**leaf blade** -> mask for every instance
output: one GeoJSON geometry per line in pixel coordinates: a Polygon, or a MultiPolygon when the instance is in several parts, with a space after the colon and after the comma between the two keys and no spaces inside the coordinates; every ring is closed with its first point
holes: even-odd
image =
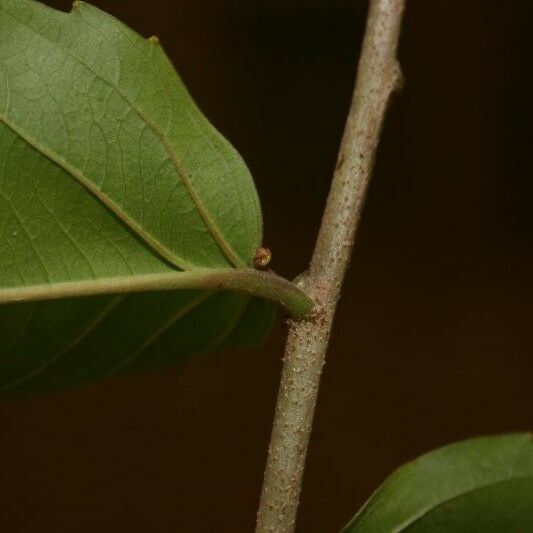
{"type": "MultiPolygon", "coordinates": [[[[201,114],[159,44],[143,38],[112,17],[87,4],[76,2],[71,13],[58,12],[32,0],[0,0],[0,155],[0,389],[21,392],[69,387],[131,368],[142,368],[203,352],[214,347],[263,338],[270,325],[271,303],[262,301],[251,307],[255,295],[276,299],[276,284],[294,299],[296,289],[283,280],[268,279],[248,268],[263,235],[259,200],[248,169],[236,151],[201,114]],[[150,280],[149,287],[140,287],[139,280],[150,280]]],[[[311,305],[304,296],[303,307],[311,305]]]]}
{"type": "Polygon", "coordinates": [[[198,266],[227,266],[233,263],[249,264],[253,250],[260,244],[260,230],[248,228],[261,225],[257,196],[247,169],[231,147],[220,138],[217,148],[211,140],[216,133],[199,112],[159,46],[142,38],[111,17],[88,4],[80,3],[68,14],[60,13],[28,0],[4,1],[0,5],[1,27],[14,32],[16,52],[4,46],[2,71],[8,91],[4,95],[4,122],[19,135],[65,169],[170,261],[183,267],[198,266]],[[143,198],[128,197],[123,170],[128,171],[128,186],[143,186],[135,195],[169,195],[176,188],[181,188],[177,206],[186,195],[196,207],[182,224],[171,212],[162,226],[144,219],[143,198]],[[130,150],[128,157],[133,161],[140,160],[145,145],[159,164],[167,167],[158,175],[159,185],[150,189],[142,168],[131,165],[124,169],[121,150],[130,150]],[[240,161],[238,171],[224,181],[224,186],[235,194],[224,196],[229,205],[220,216],[221,202],[208,189],[219,180],[231,161],[240,161]],[[108,139],[130,135],[136,143],[113,150],[108,139]],[[221,235],[220,225],[235,231],[248,232],[247,236],[221,235]],[[65,90],[69,84],[91,87],[89,92],[65,90]],[[149,71],[120,74],[138,63],[149,71]],[[246,205],[254,207],[243,210],[239,196],[243,190],[248,192],[246,205]],[[48,117],[47,128],[33,118],[40,113],[48,117]],[[215,165],[218,174],[211,173],[204,159],[215,165]],[[191,233],[191,228],[197,229],[193,241],[182,238],[191,233]],[[105,160],[100,164],[97,150],[105,151],[105,160]],[[171,225],[177,230],[172,237],[166,228],[171,225]],[[172,91],[161,92],[160,86],[172,86],[172,91]],[[57,36],[51,37],[50,27],[56,28],[57,36]],[[211,209],[204,208],[203,201],[213,204],[211,209]],[[111,167],[115,172],[104,173],[111,167]],[[32,98],[36,105],[28,105],[32,98]],[[248,224],[242,225],[247,216],[248,224]]]}
{"type": "Polygon", "coordinates": [[[533,502],[531,498],[533,486],[533,441],[530,434],[512,434],[503,436],[478,438],[449,445],[425,455],[395,471],[376,492],[343,530],[347,532],[368,533],[413,531],[471,531],[466,526],[477,519],[478,514],[483,513],[488,528],[482,531],[502,531],[491,527],[501,527],[502,521],[517,520],[526,528],[533,526],[533,502]],[[516,518],[504,505],[504,494],[509,495],[510,487],[514,487],[512,495],[517,501],[528,497],[531,505],[516,518]],[[495,505],[493,499],[500,501],[502,505],[495,505]]]}
{"type": "MultiPolygon", "coordinates": [[[[61,300],[45,303],[39,320],[33,320],[29,330],[9,352],[3,352],[0,358],[0,390],[5,396],[68,389],[113,376],[142,369],[163,367],[188,357],[200,355],[225,338],[240,318],[248,297],[242,295],[221,293],[214,295],[201,291],[181,291],[177,293],[129,295],[109,314],[85,335],[79,335],[89,321],[81,322],[77,317],[88,312],[86,302],[78,300],[61,300]],[[33,359],[25,354],[38,354],[39,366],[35,367],[33,359]],[[139,308],[147,308],[147,312],[139,316],[139,308]],[[65,315],[73,316],[72,320],[65,320],[65,315]]],[[[93,298],[91,317],[100,314],[100,310],[108,305],[109,297],[101,297],[97,303],[93,298]]]]}

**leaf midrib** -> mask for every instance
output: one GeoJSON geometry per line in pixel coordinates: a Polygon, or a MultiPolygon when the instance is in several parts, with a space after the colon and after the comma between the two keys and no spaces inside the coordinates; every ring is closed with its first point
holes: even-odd
{"type": "MultiPolygon", "coordinates": [[[[63,45],[44,36],[4,9],[4,13],[33,34],[57,47],[80,63],[97,78],[114,90],[151,130],[162,143],[169,157],[184,185],[191,199],[213,239],[233,266],[237,268],[244,268],[246,264],[233,249],[211,217],[209,212],[200,199],[183,164],[177,155],[169,139],[158,126],[147,117],[142,109],[135,105],[119,87],[99,74],[81,58],[63,45]]],[[[7,93],[6,98],[6,108],[0,120],[15,133],[43,155],[69,173],[101,202],[115,214],[161,256],[179,268],[186,270],[197,268],[171,251],[164,245],[149,234],[115,202],[105,194],[86,176],[58,154],[39,143],[20,128],[8,118],[10,95],[8,76],[5,72],[7,93]]]]}
{"type": "Polygon", "coordinates": [[[264,272],[250,268],[242,269],[228,269],[196,268],[188,271],[170,271],[153,274],[144,274],[72,281],[64,281],[51,284],[45,284],[20,287],[0,287],[0,305],[34,301],[53,300],[78,297],[86,297],[109,294],[127,294],[137,292],[148,292],[191,289],[225,291],[233,291],[255,296],[280,303],[296,318],[302,318],[312,310],[314,303],[312,299],[292,283],[270,272],[264,272]]]}

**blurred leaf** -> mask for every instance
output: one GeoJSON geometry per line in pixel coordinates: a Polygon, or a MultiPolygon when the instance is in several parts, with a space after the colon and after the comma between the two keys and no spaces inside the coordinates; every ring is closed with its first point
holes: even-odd
{"type": "Polygon", "coordinates": [[[344,529],[344,533],[397,533],[407,531],[411,533],[439,532],[454,533],[482,533],[525,532],[533,531],[533,438],[531,434],[512,434],[502,436],[478,438],[450,445],[429,453],[401,467],[388,478],[344,529]]]}
{"type": "Polygon", "coordinates": [[[155,38],[145,39],[95,7],[77,1],[69,14],[57,11],[30,0],[0,0],[0,305],[0,390],[43,390],[74,385],[116,373],[164,363],[231,343],[228,339],[247,344],[263,338],[270,325],[271,303],[254,299],[254,287],[244,287],[249,294],[224,293],[216,280],[234,272],[234,286],[241,271],[250,278],[253,256],[263,237],[259,202],[251,176],[240,156],[201,114],[155,38]],[[166,288],[167,280],[182,291],[148,292],[166,288]]]}

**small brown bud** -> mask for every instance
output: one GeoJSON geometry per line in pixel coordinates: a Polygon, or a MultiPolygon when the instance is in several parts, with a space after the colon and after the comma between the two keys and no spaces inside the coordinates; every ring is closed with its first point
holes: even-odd
{"type": "Polygon", "coordinates": [[[264,268],[270,263],[272,256],[270,248],[260,247],[256,250],[253,261],[255,267],[259,269],[264,268]]]}

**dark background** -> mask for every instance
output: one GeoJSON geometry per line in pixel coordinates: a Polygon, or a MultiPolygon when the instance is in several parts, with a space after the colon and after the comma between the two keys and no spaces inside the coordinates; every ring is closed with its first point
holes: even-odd
{"type": "MultiPolygon", "coordinates": [[[[322,384],[299,517],[299,532],[336,532],[392,469],[422,452],[459,438],[533,428],[533,336],[531,320],[533,289],[532,81],[533,1],[506,2],[481,0],[413,1],[408,2],[400,53],[407,84],[389,113],[355,253],[340,308],[322,384]]],[[[284,330],[281,320],[266,345],[257,351],[216,354],[191,361],[182,368],[112,381],[69,392],[0,405],[0,531],[8,533],[49,532],[252,532],[279,376],[284,330]]],[[[97,4],[145,35],[157,34],[202,109],[243,154],[253,173],[263,202],[266,242],[274,251],[273,269],[292,277],[305,268],[313,246],[350,97],[367,3],[355,0],[271,0],[267,2],[244,0],[122,0],[99,0],[97,4]]],[[[68,2],[47,0],[49,4],[68,9],[68,2]]]]}

